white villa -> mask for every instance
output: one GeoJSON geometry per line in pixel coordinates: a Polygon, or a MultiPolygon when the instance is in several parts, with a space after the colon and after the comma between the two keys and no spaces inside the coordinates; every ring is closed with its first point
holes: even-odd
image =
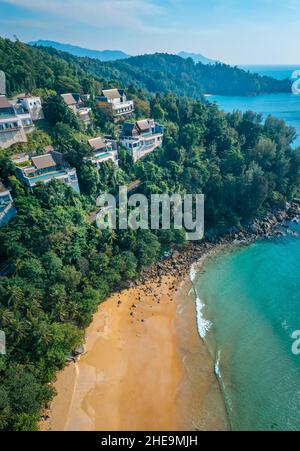
{"type": "Polygon", "coordinates": [[[43,118],[43,114],[41,100],[39,97],[33,97],[27,93],[26,95],[9,100],[3,95],[0,96],[0,148],[8,148],[14,144],[19,143],[26,143],[28,139],[26,135],[34,130],[34,121],[43,118]]]}
{"type": "Polygon", "coordinates": [[[17,101],[14,105],[16,109],[21,108],[29,112],[30,115],[32,120],[35,121],[39,120],[44,119],[44,116],[42,106],[41,98],[36,96],[32,96],[32,95],[28,93],[17,95],[11,102],[17,101]]]}
{"type": "Polygon", "coordinates": [[[76,169],[70,167],[60,152],[51,149],[50,151],[42,155],[31,156],[28,154],[16,154],[11,157],[12,162],[15,163],[17,175],[24,185],[28,186],[31,190],[39,183],[48,184],[51,180],[55,179],[59,180],[71,186],[76,192],[80,192],[76,169]]]}
{"type": "Polygon", "coordinates": [[[16,110],[16,108],[7,100],[6,96],[0,96],[0,148],[7,148],[16,143],[22,143],[27,142],[27,138],[26,134],[32,131],[34,127],[33,122],[29,113],[23,109],[16,110]]]}
{"type": "Polygon", "coordinates": [[[117,165],[118,163],[118,150],[116,141],[104,139],[102,137],[98,137],[89,140],[88,143],[90,147],[91,147],[93,151],[93,155],[85,160],[90,161],[99,169],[101,164],[106,161],[111,161],[117,165]]]}
{"type": "Polygon", "coordinates": [[[90,116],[91,108],[85,107],[85,101],[89,99],[89,95],[82,95],[78,93],[68,93],[66,94],[62,94],[62,97],[65,102],[68,106],[77,116],[81,122],[85,127],[89,127],[92,123],[91,117],[90,116]]]}
{"type": "Polygon", "coordinates": [[[132,114],[134,111],[134,102],[130,100],[127,100],[126,94],[124,90],[118,89],[111,89],[107,90],[103,90],[101,96],[96,96],[96,100],[98,101],[98,105],[99,109],[115,117],[118,117],[132,114]]]}
{"type": "Polygon", "coordinates": [[[152,152],[156,149],[162,146],[164,130],[164,127],[155,122],[153,119],[146,119],[133,123],[125,122],[121,133],[121,144],[132,153],[133,158],[135,162],[139,159],[148,154],[152,152]]]}
{"type": "Polygon", "coordinates": [[[1,180],[0,181],[0,227],[4,225],[5,224],[16,215],[16,210],[13,204],[13,200],[11,196],[10,191],[6,188],[1,180]]]}

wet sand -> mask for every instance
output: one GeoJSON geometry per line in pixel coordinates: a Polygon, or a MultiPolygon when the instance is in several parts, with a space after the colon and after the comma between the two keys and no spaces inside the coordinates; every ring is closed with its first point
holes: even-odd
{"type": "Polygon", "coordinates": [[[238,232],[226,234],[210,241],[187,246],[180,252],[176,251],[164,262],[159,262],[140,275],[140,282],[133,287],[112,296],[101,304],[86,334],[86,352],[77,363],[68,366],[58,374],[55,386],[57,393],[49,411],[45,412],[47,420],[40,423],[40,430],[174,430],[229,430],[224,404],[214,370],[214,364],[204,343],[200,338],[197,328],[195,297],[188,275],[192,266],[197,271],[206,258],[231,245],[246,245],[260,238],[278,234],[277,226],[285,219],[293,219],[300,208],[297,204],[268,217],[257,220],[238,232]]]}
{"type": "MultiPolygon", "coordinates": [[[[181,430],[192,431],[192,430],[207,431],[222,431],[230,429],[224,403],[214,371],[214,364],[207,348],[202,339],[200,338],[196,323],[197,323],[194,290],[190,281],[184,281],[176,295],[177,303],[177,313],[175,321],[175,328],[177,335],[177,343],[184,368],[184,375],[179,388],[177,396],[177,407],[180,418],[180,424],[181,430]]],[[[200,262],[196,267],[200,269],[200,262]]]]}
{"type": "Polygon", "coordinates": [[[196,325],[195,301],[188,281],[179,288],[179,279],[173,275],[163,275],[145,283],[113,295],[101,305],[86,333],[86,352],[76,364],[71,364],[58,374],[55,386],[58,394],[52,403],[49,420],[42,424],[41,430],[74,430],[78,431],[115,430],[173,431],[180,430],[221,430],[228,429],[224,405],[213,370],[213,363],[205,346],[199,337],[196,325]]]}

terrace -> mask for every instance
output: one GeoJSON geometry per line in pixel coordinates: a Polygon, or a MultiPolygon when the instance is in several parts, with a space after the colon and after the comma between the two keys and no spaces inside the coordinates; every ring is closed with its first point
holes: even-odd
{"type": "Polygon", "coordinates": [[[118,104],[113,104],[113,110],[116,115],[120,115],[129,114],[133,112],[134,112],[134,102],[132,101],[125,101],[127,102],[116,103],[118,104]]]}
{"type": "Polygon", "coordinates": [[[40,181],[49,181],[54,178],[60,178],[68,175],[68,171],[66,170],[57,170],[51,171],[51,169],[50,169],[43,174],[39,175],[32,174],[28,174],[27,177],[30,181],[32,183],[36,183],[40,181]]]}
{"type": "Polygon", "coordinates": [[[117,143],[112,140],[103,139],[102,137],[98,137],[89,140],[88,143],[93,150],[94,151],[92,156],[85,159],[92,162],[95,166],[96,165],[99,170],[101,163],[111,160],[113,163],[118,164],[118,160],[117,143]]]}

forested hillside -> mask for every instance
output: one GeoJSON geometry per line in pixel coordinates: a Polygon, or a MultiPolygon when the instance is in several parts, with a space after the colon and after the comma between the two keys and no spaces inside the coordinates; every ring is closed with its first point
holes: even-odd
{"type": "MultiPolygon", "coordinates": [[[[175,55],[161,54],[154,54],[135,57],[106,65],[106,70],[119,71],[120,77],[124,76],[127,83],[137,80],[143,88],[156,92],[172,91],[179,95],[183,95],[199,99],[201,94],[210,93],[221,95],[254,95],[273,92],[287,92],[291,89],[289,82],[275,80],[267,77],[261,77],[255,74],[251,74],[236,67],[232,67],[221,63],[210,65],[200,63],[196,64],[191,58],[185,60],[175,55]]],[[[88,61],[87,66],[97,75],[103,74],[94,68],[92,63],[88,61]]]]}
{"type": "Polygon", "coordinates": [[[20,42],[21,41],[13,42],[7,39],[0,38],[0,68],[6,73],[7,87],[7,94],[11,95],[26,91],[31,91],[37,88],[52,89],[60,93],[72,91],[82,91],[87,88],[84,83],[87,77],[82,70],[69,64],[62,59],[50,55],[20,42]]]}
{"type": "Polygon", "coordinates": [[[105,63],[95,59],[77,57],[52,48],[36,47],[31,47],[18,41],[14,43],[0,38],[0,68],[6,72],[7,76],[9,94],[41,87],[55,90],[60,93],[70,91],[83,91],[88,88],[86,80],[88,74],[105,81],[115,80],[122,86],[134,86],[152,93],[170,91],[179,95],[200,99],[204,93],[210,93],[224,95],[255,95],[264,93],[285,92],[290,91],[290,82],[277,80],[268,77],[263,77],[219,63],[213,65],[195,64],[192,59],[184,59],[174,55],[162,54],[146,55],[134,57],[124,60],[105,63]]]}
{"type": "MultiPolygon", "coordinates": [[[[228,114],[219,111],[217,107],[171,93],[152,94],[130,89],[137,100],[136,116],[153,117],[165,126],[164,147],[134,164],[131,155],[120,147],[119,154],[119,167],[110,162],[103,163],[99,171],[85,159],[90,150],[86,144],[87,134],[94,136],[111,132],[118,139],[118,128],[110,118],[99,115],[93,103],[94,125],[87,131],[82,130],[76,118],[57,94],[63,91],[95,89],[100,80],[84,73],[85,67],[92,73],[93,60],[78,60],[69,55],[62,60],[56,52],[41,51],[22,44],[0,40],[0,67],[7,72],[9,93],[42,87],[43,104],[48,132],[54,145],[77,170],[82,194],[77,194],[69,187],[58,181],[38,186],[32,195],[16,177],[15,168],[7,156],[0,155],[0,176],[11,189],[18,215],[6,226],[0,229],[0,268],[10,268],[0,275],[0,329],[6,333],[8,355],[0,356],[0,430],[35,430],[42,410],[54,395],[50,384],[56,371],[64,366],[68,355],[82,342],[85,329],[97,307],[112,291],[122,289],[129,281],[136,280],[143,269],[149,266],[173,245],[185,246],[185,230],[99,230],[89,219],[98,194],[108,191],[113,193],[122,185],[140,179],[142,192],[148,196],[152,193],[204,193],[206,197],[206,227],[218,229],[240,225],[244,221],[280,206],[299,193],[300,169],[300,149],[294,151],[291,146],[296,130],[271,117],[264,124],[261,117],[253,112],[228,114]]],[[[153,71],[147,83],[153,83],[153,92],[159,84],[163,92],[167,87],[167,79],[152,81],[153,71]]],[[[143,80],[151,57],[145,57],[141,62],[140,76],[143,80]]],[[[135,65],[130,62],[125,76],[136,79],[135,65]]],[[[114,78],[111,66],[104,65],[106,72],[100,73],[101,77],[114,78]]],[[[163,68],[165,57],[157,55],[162,62],[154,68],[163,68]]],[[[122,69],[114,69],[116,78],[121,75],[122,69]]],[[[187,66],[195,67],[191,62],[186,61],[187,66]]],[[[40,150],[44,142],[34,148],[40,150]]]]}
{"type": "Polygon", "coordinates": [[[119,61],[102,63],[97,60],[86,58],[78,58],[66,53],[61,54],[54,49],[42,49],[52,55],[58,56],[93,75],[107,79],[114,79],[126,86],[132,84],[153,93],[170,91],[176,94],[200,99],[203,94],[208,93],[223,95],[255,95],[269,93],[290,91],[290,82],[273,79],[269,77],[264,77],[233,67],[220,63],[213,65],[197,64],[191,59],[184,59],[175,55],[164,54],[142,55],[119,61]]]}

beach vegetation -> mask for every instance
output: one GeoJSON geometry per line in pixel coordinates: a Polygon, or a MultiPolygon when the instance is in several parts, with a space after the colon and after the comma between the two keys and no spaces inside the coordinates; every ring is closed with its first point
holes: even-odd
{"type": "MultiPolygon", "coordinates": [[[[48,405],[53,395],[51,384],[57,370],[63,368],[67,359],[84,338],[84,329],[90,322],[99,305],[110,293],[124,288],[137,279],[141,271],[154,263],[170,247],[185,246],[185,230],[99,230],[91,219],[97,196],[107,191],[116,195],[119,185],[130,185],[138,181],[141,194],[203,193],[205,197],[205,223],[207,229],[222,230],[242,223],[277,208],[298,194],[300,177],[300,149],[294,150],[291,146],[296,132],[282,121],[269,117],[265,123],[261,116],[252,112],[223,113],[215,105],[204,102],[201,93],[208,89],[214,91],[222,85],[222,93],[252,94],[286,89],[284,83],[259,78],[221,64],[204,69],[191,61],[160,55],[140,57],[108,64],[86,58],[78,58],[50,49],[31,48],[21,43],[0,39],[0,62],[7,74],[9,94],[36,89],[42,90],[45,121],[42,128],[33,133],[30,144],[37,149],[50,143],[62,152],[69,163],[77,169],[81,194],[58,181],[36,187],[32,195],[16,178],[15,167],[4,152],[0,157],[0,176],[10,188],[18,214],[10,223],[0,229],[0,328],[6,335],[6,355],[0,356],[0,430],[36,430],[41,410],[48,405]],[[60,95],[64,91],[90,91],[93,95],[101,87],[111,86],[112,78],[126,86],[137,104],[136,117],[147,115],[161,121],[165,127],[163,147],[134,164],[131,155],[124,149],[119,149],[119,166],[104,162],[99,171],[84,159],[92,152],[86,142],[87,133],[82,130],[75,115],[65,105],[60,95]],[[183,71],[188,82],[182,83],[183,71]]],[[[96,124],[91,133],[109,133],[118,138],[118,125],[100,113],[91,100],[96,124]]]]}

